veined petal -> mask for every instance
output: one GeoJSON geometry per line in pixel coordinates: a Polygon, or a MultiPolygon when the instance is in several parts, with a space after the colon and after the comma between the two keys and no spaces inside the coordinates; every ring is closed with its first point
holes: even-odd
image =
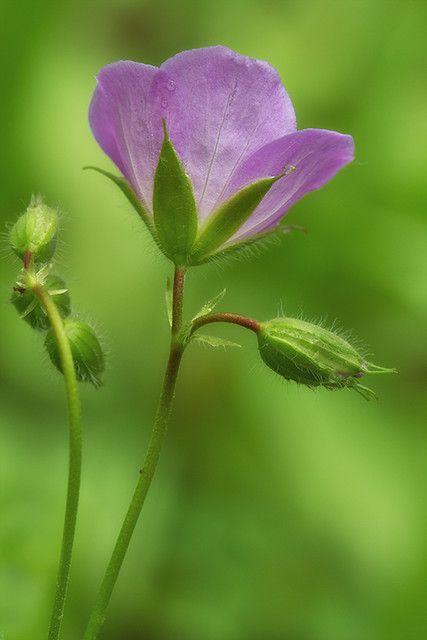
{"type": "Polygon", "coordinates": [[[105,153],[109,156],[132,186],[147,210],[152,211],[152,199],[153,179],[163,139],[161,116],[153,120],[152,87],[158,69],[152,66],[128,61],[121,61],[103,67],[97,77],[97,84],[89,110],[89,120],[92,131],[97,141],[105,153]]]}
{"type": "Polygon", "coordinates": [[[166,61],[160,68],[126,60],[104,67],[98,75],[98,83],[90,108],[90,124],[98,143],[116,164],[139,198],[145,210],[152,213],[153,183],[163,139],[162,118],[166,121],[170,138],[192,182],[199,216],[203,221],[239,190],[260,179],[281,174],[287,165],[294,165],[297,169],[276,182],[250,217],[226,245],[264,231],[276,225],[290,207],[307,192],[320,187],[353,158],[353,138],[335,132],[312,129],[296,132],[295,116],[292,104],[276,71],[267,63],[242,56],[222,46],[185,51],[166,61]]]}
{"type": "Polygon", "coordinates": [[[245,185],[266,176],[277,175],[284,171],[286,164],[295,167],[293,171],[276,182],[269,191],[252,215],[228,242],[234,243],[250,235],[256,234],[275,226],[293,204],[308,192],[319,188],[327,182],[344,166],[354,159],[354,145],[352,137],[332,131],[317,129],[305,129],[280,138],[264,146],[256,151],[240,165],[228,187],[224,197],[229,197],[245,185]]]}
{"type": "Polygon", "coordinates": [[[163,114],[166,120],[170,137],[192,180],[200,216],[202,220],[224,200],[223,196],[239,167],[255,150],[281,136],[295,131],[296,127],[294,108],[278,74],[268,63],[242,56],[222,46],[185,51],[166,61],[160,68],[160,73],[156,78],[157,92],[161,94],[160,103],[164,105],[163,114]]]}

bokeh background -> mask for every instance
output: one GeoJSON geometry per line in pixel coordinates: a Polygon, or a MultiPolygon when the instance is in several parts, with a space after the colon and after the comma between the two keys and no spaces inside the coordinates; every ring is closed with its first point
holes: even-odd
{"type": "MultiPolygon", "coordinates": [[[[269,60],[280,72],[295,105],[300,127],[331,128],[354,135],[357,159],[322,190],[308,196],[293,208],[288,221],[307,227],[308,233],[288,236],[283,244],[251,260],[196,269],[189,276],[186,310],[189,315],[225,286],[228,293],[221,307],[267,320],[279,311],[340,323],[366,342],[379,365],[399,367],[399,375],[371,380],[381,400],[367,403],[354,392],[314,392],[284,383],[259,363],[253,337],[235,327],[215,327],[217,334],[242,343],[242,350],[217,351],[195,346],[186,354],[173,419],[161,464],[114,595],[103,637],[112,640],[416,640],[427,637],[427,443],[425,390],[427,378],[426,213],[427,86],[425,77],[427,5],[424,1],[345,0],[87,1],[3,1],[0,27],[2,94],[0,102],[0,214],[2,231],[24,210],[32,193],[39,192],[62,211],[62,243],[57,269],[67,280],[76,308],[100,330],[110,357],[104,389],[82,388],[85,436],[83,487],[69,600],[64,625],[64,640],[79,639],[138,473],[156,405],[167,349],[164,287],[170,268],[157,254],[138,219],[118,190],[98,174],[81,171],[84,164],[112,167],[93,141],[86,121],[96,71],[107,62],[128,58],[155,64],[184,49],[221,43],[252,57],[269,60]]],[[[45,638],[56,572],[64,505],[67,441],[62,380],[50,367],[40,338],[21,321],[7,300],[19,266],[3,244],[0,272],[0,453],[1,499],[0,636],[6,640],[45,638]]]]}

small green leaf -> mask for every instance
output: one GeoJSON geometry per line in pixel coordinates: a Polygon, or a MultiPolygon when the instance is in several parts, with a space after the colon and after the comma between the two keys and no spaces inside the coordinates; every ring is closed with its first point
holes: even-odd
{"type": "Polygon", "coordinates": [[[83,169],[91,169],[105,176],[117,185],[133,207],[138,215],[147,226],[158,246],[159,244],[153,222],[152,217],[145,208],[140,200],[126,179],[120,176],[117,176],[103,169],[93,166],[87,166],[83,169]]]}
{"type": "Polygon", "coordinates": [[[168,136],[165,122],[163,120],[164,130],[164,139],[154,179],[153,202],[154,222],[163,252],[177,265],[183,265],[188,264],[188,259],[197,234],[198,222],[198,216],[191,182],[186,174],[183,166],[168,136]]]}
{"type": "Polygon", "coordinates": [[[68,292],[68,289],[64,288],[60,289],[56,289],[50,290],[48,292],[52,297],[54,296],[58,296],[64,294],[68,292]]]}
{"type": "Polygon", "coordinates": [[[173,311],[173,298],[172,283],[170,278],[168,278],[167,281],[165,294],[166,304],[166,308],[168,320],[170,327],[172,327],[173,311]]]}
{"type": "Polygon", "coordinates": [[[194,317],[192,320],[193,321],[200,317],[211,313],[214,308],[221,302],[224,297],[226,293],[226,289],[224,289],[213,298],[204,304],[198,313],[194,317]]]}
{"type": "Polygon", "coordinates": [[[199,234],[191,255],[192,263],[199,263],[223,245],[242,225],[248,219],[276,181],[295,170],[293,166],[289,166],[284,173],[278,176],[259,180],[243,188],[220,207],[211,215],[199,234]]]}
{"type": "Polygon", "coordinates": [[[195,334],[192,338],[192,340],[215,348],[224,347],[222,348],[232,347],[236,347],[240,348],[241,346],[240,344],[221,338],[215,336],[199,334],[195,334]]]}

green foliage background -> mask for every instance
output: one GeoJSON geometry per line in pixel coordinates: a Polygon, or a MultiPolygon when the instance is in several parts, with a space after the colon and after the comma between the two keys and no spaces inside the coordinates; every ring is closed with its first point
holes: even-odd
{"type": "MultiPolygon", "coordinates": [[[[258,362],[253,337],[234,327],[217,327],[218,335],[242,342],[244,349],[225,352],[192,347],[185,359],[170,432],[158,473],[116,590],[103,638],[114,640],[418,640],[427,636],[427,433],[425,428],[426,344],[426,183],[427,86],[425,77],[427,4],[422,1],[348,0],[86,1],[3,1],[0,27],[2,94],[0,105],[0,216],[3,229],[23,211],[33,192],[40,192],[64,213],[59,270],[69,284],[75,306],[99,327],[110,354],[104,389],[82,387],[85,438],[83,490],[64,640],[79,639],[138,472],[155,409],[167,348],[164,286],[171,267],[156,254],[144,229],[118,190],[100,176],[81,170],[86,163],[111,168],[90,135],[86,114],[98,68],[122,57],[157,64],[179,50],[220,43],[253,57],[269,60],[280,72],[296,108],[300,128],[321,126],[353,134],[356,144],[356,160],[320,192],[312,193],[292,209],[288,222],[306,226],[309,232],[288,237],[283,245],[249,261],[195,269],[188,279],[187,313],[226,286],[229,293],[221,307],[265,320],[283,308],[288,315],[337,320],[371,345],[377,364],[398,367],[399,375],[372,380],[381,401],[368,403],[352,392],[314,392],[283,383],[258,362]]],[[[0,636],[7,640],[45,638],[53,591],[63,514],[67,447],[62,380],[50,367],[40,339],[17,316],[8,299],[17,269],[17,262],[7,254],[0,262],[0,451],[1,497],[0,636]]]]}

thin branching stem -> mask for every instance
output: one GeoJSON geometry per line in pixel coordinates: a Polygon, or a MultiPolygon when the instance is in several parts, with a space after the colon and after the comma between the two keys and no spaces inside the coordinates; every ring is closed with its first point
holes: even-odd
{"type": "Polygon", "coordinates": [[[67,399],[69,424],[69,458],[67,495],[62,544],[54,602],[48,636],[48,640],[55,640],[59,638],[67,593],[76,525],[80,488],[82,456],[81,407],[74,363],[70,346],[59,311],[48,292],[41,284],[37,282],[32,289],[39,299],[47,314],[56,340],[64,379],[67,399]]]}
{"type": "Polygon", "coordinates": [[[93,608],[90,617],[84,636],[84,640],[94,640],[98,637],[106,616],[106,611],[130,542],[133,533],[141,512],[157,466],[162,446],[168,425],[178,372],[185,346],[180,334],[182,322],[183,297],[185,278],[185,268],[175,267],[173,291],[171,342],[170,351],[164,379],[163,387],[151,437],[143,465],[140,471],[136,487],[123,523],[93,608]]]}

